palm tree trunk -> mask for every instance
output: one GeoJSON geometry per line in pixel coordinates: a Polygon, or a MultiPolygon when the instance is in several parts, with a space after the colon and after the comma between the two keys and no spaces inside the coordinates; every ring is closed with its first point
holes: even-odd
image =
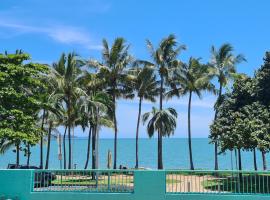
{"type": "MultiPolygon", "coordinates": [[[[93,126],[92,141],[92,169],[96,169],[96,127],[97,129],[96,125],[93,126]]],[[[92,179],[95,180],[96,178],[96,174],[94,171],[92,174],[92,179]]]]}
{"type": "Polygon", "coordinates": [[[190,166],[190,170],[194,170],[193,158],[192,153],[192,148],[191,133],[191,126],[190,121],[191,107],[192,93],[190,90],[189,95],[188,110],[188,138],[189,150],[190,166]]]}
{"type": "MultiPolygon", "coordinates": [[[[215,147],[215,170],[218,170],[219,166],[218,168],[218,143],[216,140],[214,145],[215,147]]],[[[221,99],[222,91],[222,85],[220,80],[219,82],[219,93],[217,101],[218,103],[221,99]]],[[[215,112],[215,115],[214,120],[218,119],[217,118],[218,110],[218,107],[215,112]]]]}
{"type": "Polygon", "coordinates": [[[16,143],[16,165],[18,168],[20,161],[20,150],[19,143],[16,143]]]}
{"type": "MultiPolygon", "coordinates": [[[[40,137],[40,169],[43,169],[43,132],[42,132],[40,137]]],[[[44,130],[45,113],[45,109],[43,109],[42,121],[41,128],[42,131],[44,130]]]]}
{"type": "Polygon", "coordinates": [[[31,154],[30,149],[30,145],[28,142],[27,147],[27,165],[29,168],[30,160],[30,156],[31,154]]]}
{"type": "Polygon", "coordinates": [[[253,151],[254,167],[254,170],[257,171],[257,165],[256,152],[256,148],[254,148],[253,151]]]}
{"type": "Polygon", "coordinates": [[[138,168],[139,166],[139,162],[138,147],[139,131],[140,119],[141,115],[141,111],[142,97],[140,97],[139,102],[139,109],[137,122],[136,135],[136,161],[135,168],[138,168]]]}
{"type": "Polygon", "coordinates": [[[265,153],[266,155],[265,151],[261,151],[262,155],[263,166],[263,170],[267,170],[266,158],[265,153]]]}
{"type": "MultiPolygon", "coordinates": [[[[163,165],[162,150],[162,134],[160,130],[158,132],[158,169],[163,169],[163,165]]],[[[164,80],[162,75],[161,74],[161,79],[160,94],[160,110],[164,109],[163,108],[163,88],[164,80]]]]}
{"type": "Polygon", "coordinates": [[[92,136],[92,169],[96,169],[96,125],[94,125],[92,136]]]}
{"type": "Polygon", "coordinates": [[[51,137],[52,123],[52,122],[49,123],[48,138],[48,144],[47,149],[46,160],[45,169],[48,169],[49,165],[49,161],[50,151],[51,137]]]}
{"type": "Polygon", "coordinates": [[[71,159],[72,154],[70,153],[72,153],[71,150],[71,124],[70,119],[71,121],[70,117],[71,113],[70,114],[71,110],[71,105],[70,98],[68,98],[68,102],[67,107],[68,113],[67,111],[68,115],[68,135],[69,149],[68,162],[69,160],[68,165],[68,169],[71,169],[72,162],[71,159]]]}
{"type": "Polygon", "coordinates": [[[117,126],[116,111],[116,102],[115,91],[113,94],[113,110],[114,114],[113,112],[114,116],[113,115],[114,120],[113,118],[114,124],[114,130],[115,134],[114,139],[114,167],[112,168],[116,169],[117,167],[117,141],[118,131],[117,126]]]}
{"type": "Polygon", "coordinates": [[[66,169],[66,143],[65,145],[66,140],[66,136],[67,126],[65,126],[65,129],[63,139],[63,149],[64,157],[63,155],[64,159],[64,169],[66,169]]]}
{"type": "Polygon", "coordinates": [[[99,120],[98,122],[99,117],[98,119],[99,113],[99,108],[97,108],[96,121],[96,131],[95,129],[96,135],[96,146],[95,153],[96,159],[95,168],[98,169],[99,165],[98,166],[99,160],[99,120]]]}
{"type": "Polygon", "coordinates": [[[90,153],[91,136],[92,128],[90,124],[89,129],[88,139],[87,152],[87,156],[85,165],[84,169],[87,169],[89,161],[90,153]]]}

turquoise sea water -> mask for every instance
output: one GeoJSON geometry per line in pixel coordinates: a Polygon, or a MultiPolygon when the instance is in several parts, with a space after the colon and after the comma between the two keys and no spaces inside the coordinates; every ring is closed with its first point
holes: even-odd
{"type": "MultiPolygon", "coordinates": [[[[169,169],[187,169],[189,166],[187,139],[181,138],[165,138],[163,145],[163,154],[164,168],[169,169]]],[[[192,140],[193,142],[193,152],[195,169],[213,169],[214,165],[214,146],[205,138],[196,138],[192,140]]],[[[156,168],[157,164],[157,139],[139,139],[139,151],[140,167],[156,168]]],[[[118,139],[118,166],[121,164],[130,167],[134,167],[135,163],[135,139],[118,139]]],[[[77,165],[77,168],[83,168],[85,163],[86,157],[87,139],[81,138],[76,138],[74,141],[74,146],[73,163],[77,165]]],[[[100,168],[106,168],[108,150],[113,151],[113,139],[100,139],[99,147],[99,164],[100,168]]],[[[224,155],[219,155],[219,163],[220,169],[230,169],[235,168],[235,158],[234,153],[229,152],[224,155]]],[[[58,159],[58,150],[57,141],[53,140],[51,145],[50,168],[57,169],[61,167],[58,159]]],[[[10,150],[5,154],[0,156],[0,168],[6,168],[8,163],[15,163],[15,154],[10,150]]],[[[252,152],[243,152],[242,155],[243,169],[253,169],[253,159],[252,152]]],[[[37,146],[32,148],[31,161],[31,165],[39,166],[39,147],[37,146]]],[[[262,167],[261,154],[257,152],[258,166],[261,170],[262,167]]],[[[25,164],[26,160],[21,153],[21,164],[25,164]]],[[[45,163],[46,144],[44,150],[44,165],[45,163]]]]}

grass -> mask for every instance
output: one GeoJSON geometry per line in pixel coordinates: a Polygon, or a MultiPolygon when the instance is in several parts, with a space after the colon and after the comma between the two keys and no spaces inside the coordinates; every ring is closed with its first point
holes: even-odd
{"type": "MultiPolygon", "coordinates": [[[[104,185],[108,185],[108,177],[106,176],[99,176],[98,180],[92,179],[92,177],[88,176],[83,177],[79,178],[78,177],[72,178],[74,177],[63,176],[61,181],[61,177],[58,177],[56,180],[52,181],[52,185],[61,185],[72,186],[70,185],[79,186],[87,186],[104,185]]],[[[110,179],[110,184],[113,185],[129,185],[133,183],[133,178],[132,178],[128,176],[111,176],[110,179]]]]}
{"type": "Polygon", "coordinates": [[[232,193],[259,193],[264,194],[269,193],[270,176],[268,175],[263,174],[259,175],[254,175],[242,174],[242,176],[234,177],[230,175],[224,176],[221,178],[219,178],[211,180],[206,180],[202,182],[203,187],[208,190],[213,191],[218,191],[232,193]]]}

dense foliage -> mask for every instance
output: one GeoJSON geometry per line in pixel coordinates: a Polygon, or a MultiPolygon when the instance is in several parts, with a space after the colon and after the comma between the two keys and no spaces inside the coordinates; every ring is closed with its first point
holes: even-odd
{"type": "Polygon", "coordinates": [[[267,51],[264,61],[264,64],[255,74],[254,78],[250,78],[244,75],[237,77],[232,87],[232,91],[222,95],[219,105],[216,105],[217,113],[217,117],[211,126],[211,133],[210,137],[213,142],[218,142],[220,148],[220,152],[223,153],[228,150],[232,151],[238,149],[239,169],[241,169],[241,154],[240,150],[245,150],[254,151],[254,168],[257,169],[256,158],[256,148],[262,152],[263,162],[263,168],[266,169],[265,153],[270,150],[270,115],[269,98],[268,94],[269,92],[270,70],[270,55],[267,51]]]}
{"type": "MultiPolygon", "coordinates": [[[[46,90],[46,86],[43,82],[45,74],[48,72],[47,66],[39,64],[30,63],[26,63],[30,58],[30,56],[21,52],[17,52],[16,54],[1,54],[0,57],[0,130],[0,137],[1,151],[5,151],[9,146],[14,145],[16,146],[17,158],[17,165],[19,162],[19,151],[22,150],[21,145],[35,145],[39,140],[39,135],[41,132],[37,122],[38,114],[41,104],[41,99],[40,92],[46,90]]],[[[25,152],[28,154],[31,152],[25,152]]]]}

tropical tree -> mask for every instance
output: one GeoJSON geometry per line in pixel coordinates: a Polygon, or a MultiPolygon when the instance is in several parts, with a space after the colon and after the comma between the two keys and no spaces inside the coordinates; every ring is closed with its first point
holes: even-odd
{"type": "Polygon", "coordinates": [[[147,100],[153,102],[157,101],[156,100],[155,96],[157,96],[159,92],[158,87],[158,82],[156,79],[154,68],[150,66],[144,65],[141,68],[138,63],[137,65],[135,62],[135,66],[129,72],[129,74],[133,77],[131,77],[133,88],[137,95],[139,99],[139,108],[137,121],[136,132],[136,161],[135,168],[139,168],[139,158],[138,151],[139,147],[138,143],[139,135],[139,130],[141,118],[141,109],[143,100],[147,100]]]}
{"type": "Polygon", "coordinates": [[[71,133],[71,129],[74,128],[74,109],[79,100],[82,96],[86,95],[82,89],[80,84],[79,84],[81,76],[81,67],[86,64],[74,53],[69,53],[68,55],[62,54],[58,62],[53,64],[53,71],[50,75],[52,79],[57,81],[57,86],[55,92],[53,95],[57,96],[58,100],[62,101],[65,104],[67,116],[66,123],[67,127],[69,152],[68,161],[68,168],[71,169],[72,167],[72,156],[71,133]]]}
{"type": "MultiPolygon", "coordinates": [[[[150,138],[153,137],[155,132],[158,132],[158,134],[162,133],[161,137],[173,135],[176,128],[177,123],[176,122],[177,116],[177,112],[173,108],[169,108],[161,110],[158,109],[154,107],[153,106],[152,111],[143,114],[142,118],[143,124],[147,123],[147,132],[150,138]]],[[[158,158],[158,167],[160,163],[159,161],[159,157],[158,158]]],[[[158,156],[159,156],[159,152],[158,151],[158,156]]]]}
{"type": "MultiPolygon", "coordinates": [[[[146,61],[141,61],[141,63],[145,63],[149,65],[154,67],[157,71],[159,75],[160,80],[159,93],[159,110],[163,110],[163,100],[166,88],[166,86],[169,82],[168,80],[171,73],[175,67],[179,65],[179,61],[177,60],[177,56],[178,56],[181,50],[185,49],[185,45],[179,45],[176,40],[176,37],[173,35],[169,35],[169,36],[163,39],[160,43],[156,49],[155,49],[153,44],[148,40],[147,41],[147,46],[149,50],[153,63],[146,61]]],[[[162,133],[161,131],[162,130],[158,131],[158,169],[163,169],[162,148],[162,135],[166,135],[166,133],[162,133]]]]}
{"type": "Polygon", "coordinates": [[[46,132],[48,133],[47,136],[47,149],[46,158],[45,169],[48,169],[49,167],[50,150],[51,144],[51,140],[52,136],[56,136],[52,134],[54,133],[59,134],[59,132],[57,129],[58,126],[61,125],[63,115],[62,114],[63,110],[64,112],[63,104],[57,100],[58,99],[53,97],[55,96],[50,96],[48,103],[50,105],[50,109],[47,112],[46,120],[47,128],[46,132]]]}
{"type": "Polygon", "coordinates": [[[116,38],[110,49],[108,42],[104,38],[103,42],[102,61],[101,63],[95,60],[90,60],[89,65],[98,69],[98,77],[106,81],[106,88],[107,92],[111,95],[113,104],[113,111],[114,133],[114,169],[118,168],[117,167],[117,143],[118,131],[116,113],[116,100],[121,97],[129,97],[124,95],[129,93],[130,87],[128,90],[126,82],[127,75],[125,70],[132,60],[132,58],[129,54],[129,47],[123,38],[116,38]]]}
{"type": "Polygon", "coordinates": [[[194,170],[193,158],[192,153],[191,128],[191,118],[190,120],[191,112],[191,107],[192,97],[193,93],[202,99],[202,92],[205,91],[211,92],[215,92],[215,87],[211,82],[210,84],[210,79],[208,71],[209,67],[208,65],[204,65],[199,62],[199,60],[191,57],[186,65],[185,63],[178,66],[173,74],[171,82],[172,90],[167,93],[168,98],[169,97],[175,96],[179,97],[183,95],[188,95],[188,138],[189,150],[190,170],[194,170]]]}
{"type": "Polygon", "coordinates": [[[20,155],[19,153],[22,149],[21,145],[36,144],[38,140],[40,129],[37,125],[38,113],[41,104],[40,93],[39,94],[40,89],[45,87],[41,80],[44,75],[48,72],[47,66],[35,63],[23,63],[30,59],[30,55],[26,54],[21,51],[17,51],[16,54],[0,54],[0,96],[0,133],[2,153],[12,145],[14,145],[16,149],[16,164],[19,165],[20,161],[20,155]]]}
{"type": "MultiPolygon", "coordinates": [[[[236,74],[236,65],[246,60],[244,56],[242,54],[234,55],[233,54],[234,49],[233,48],[230,44],[226,43],[225,43],[218,49],[217,49],[213,46],[212,45],[211,52],[211,56],[210,65],[212,66],[209,72],[213,78],[217,79],[219,86],[218,96],[216,104],[215,112],[215,116],[214,119],[216,119],[217,118],[218,110],[219,105],[221,101],[222,91],[224,87],[228,84],[228,82],[234,78],[236,74]]],[[[216,141],[214,141],[215,147],[215,170],[218,170],[218,145],[216,141]]]]}

